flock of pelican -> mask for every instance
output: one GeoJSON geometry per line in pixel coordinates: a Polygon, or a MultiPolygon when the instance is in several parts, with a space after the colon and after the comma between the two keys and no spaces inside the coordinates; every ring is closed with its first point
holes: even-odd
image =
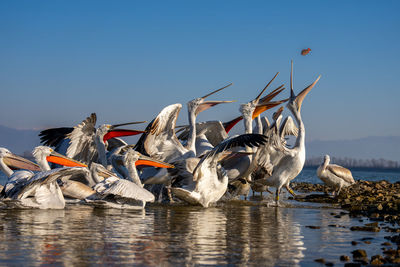
{"type": "MultiPolygon", "coordinates": [[[[149,123],[144,131],[123,129],[119,127],[144,122],[136,122],[114,125],[106,124],[96,127],[96,114],[94,113],[74,127],[66,127],[43,130],[40,135],[43,146],[36,147],[32,154],[36,163],[12,153],[5,148],[0,148],[0,167],[8,179],[0,194],[0,198],[16,200],[23,206],[45,209],[63,209],[67,199],[71,201],[81,201],[114,205],[144,208],[147,202],[170,202],[181,201],[206,207],[220,200],[248,194],[251,188],[255,192],[269,191],[269,186],[276,187],[275,202],[279,202],[279,196],[282,188],[295,195],[289,184],[302,170],[305,160],[305,129],[301,115],[301,109],[304,98],[316,84],[320,77],[295,96],[293,88],[293,64],[292,62],[290,81],[290,98],[274,101],[272,100],[284,90],[283,84],[262,98],[262,95],[278,74],[278,72],[254,100],[240,106],[241,115],[228,122],[214,121],[196,122],[198,114],[216,105],[234,101],[205,101],[208,97],[226,88],[231,84],[188,102],[188,125],[176,126],[176,121],[182,105],[178,103],[167,106],[149,123]],[[261,113],[285,103],[292,115],[283,119],[281,106],[272,116],[274,122],[270,123],[267,117],[260,118],[261,113]],[[245,132],[239,135],[229,137],[229,131],[243,119],[245,132]],[[121,136],[142,135],[135,145],[126,144],[121,136]],[[295,136],[294,146],[286,144],[288,136],[295,136]]],[[[339,189],[351,182],[351,178],[337,181],[326,173],[338,167],[328,165],[329,157],[318,172],[339,189]]]]}

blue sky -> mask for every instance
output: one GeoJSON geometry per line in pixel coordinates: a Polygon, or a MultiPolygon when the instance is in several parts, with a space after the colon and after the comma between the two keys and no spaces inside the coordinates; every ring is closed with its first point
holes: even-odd
{"type": "MultiPolygon", "coordinates": [[[[0,1],[0,86],[2,94],[0,100],[0,125],[21,129],[72,126],[78,123],[92,112],[97,112],[99,123],[119,123],[138,120],[151,120],[164,106],[180,102],[184,105],[178,124],[187,123],[186,102],[233,81],[234,85],[212,98],[238,101],[232,104],[222,105],[199,114],[198,120],[230,120],[238,115],[239,104],[252,100],[277,71],[281,72],[271,89],[285,83],[289,88],[290,59],[294,60],[294,86],[297,93],[314,80],[318,75],[322,75],[320,82],[305,99],[302,110],[308,140],[354,139],[369,136],[400,136],[400,91],[398,87],[400,54],[399,50],[400,36],[400,2],[396,1],[0,1]],[[308,56],[300,56],[300,50],[309,46],[312,50],[308,56]]],[[[290,95],[287,89],[280,98],[290,95]]]]}

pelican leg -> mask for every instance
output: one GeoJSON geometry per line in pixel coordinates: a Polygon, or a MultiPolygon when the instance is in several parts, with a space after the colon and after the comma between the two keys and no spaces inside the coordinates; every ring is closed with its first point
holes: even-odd
{"type": "Polygon", "coordinates": [[[280,193],[281,187],[278,187],[276,190],[275,202],[278,203],[279,199],[279,195],[280,193]]]}
{"type": "Polygon", "coordinates": [[[296,195],[292,189],[290,188],[289,184],[286,184],[285,186],[288,192],[294,197],[296,197],[296,195]]]}

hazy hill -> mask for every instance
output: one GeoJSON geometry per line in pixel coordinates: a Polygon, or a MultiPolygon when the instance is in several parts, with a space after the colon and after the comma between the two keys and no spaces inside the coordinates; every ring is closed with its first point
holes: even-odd
{"type": "Polygon", "coordinates": [[[41,131],[35,130],[19,130],[6,127],[0,125],[0,147],[4,147],[8,149],[13,153],[22,155],[26,151],[30,151],[36,146],[40,144],[40,140],[37,134],[41,131]]]}
{"type": "MultiPolygon", "coordinates": [[[[307,154],[307,158],[320,157],[326,154],[328,154],[333,157],[345,157],[357,159],[379,159],[381,158],[400,162],[400,137],[392,136],[394,137],[369,137],[353,140],[320,141],[306,141],[307,154]]],[[[7,148],[14,153],[21,154],[26,151],[31,151],[35,146],[39,145],[39,138],[38,136],[39,130],[19,130],[6,127],[0,125],[0,145],[7,148]]],[[[135,140],[125,139],[129,142],[135,142],[135,140]]]]}
{"type": "Polygon", "coordinates": [[[400,161],[400,136],[389,136],[387,137],[369,137],[352,140],[321,141],[315,140],[306,143],[307,153],[306,151],[307,158],[318,157],[328,154],[335,157],[345,157],[357,159],[378,159],[382,158],[387,160],[400,161]]]}

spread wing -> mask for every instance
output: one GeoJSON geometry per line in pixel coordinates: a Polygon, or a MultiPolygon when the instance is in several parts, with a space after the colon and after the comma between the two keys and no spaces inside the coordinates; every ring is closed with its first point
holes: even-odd
{"type": "MultiPolygon", "coordinates": [[[[87,168],[76,167],[70,168],[72,167],[65,167],[53,169],[49,171],[40,172],[36,174],[26,183],[23,186],[19,192],[15,192],[17,195],[17,198],[20,199],[28,197],[32,193],[41,185],[48,184],[54,182],[59,179],[62,180],[67,180],[74,176],[81,175],[89,175],[89,172],[87,168]]],[[[14,193],[13,197],[16,196],[14,193]]]]}
{"type": "Polygon", "coordinates": [[[95,127],[96,121],[96,115],[97,114],[93,113],[79,124],[75,126],[73,131],[69,134],[67,136],[70,140],[69,146],[67,150],[66,156],[82,162],[87,164],[91,162],[97,158],[97,151],[96,146],[93,140],[96,131],[95,127]]]}
{"type": "Polygon", "coordinates": [[[280,127],[280,136],[283,140],[286,136],[290,135],[298,137],[298,128],[294,122],[291,116],[287,116],[280,127]]]}
{"type": "Polygon", "coordinates": [[[43,145],[52,147],[56,147],[63,141],[66,136],[72,132],[74,128],[72,127],[62,127],[60,128],[53,128],[44,130],[39,133],[40,141],[43,145]]]}
{"type": "Polygon", "coordinates": [[[205,164],[216,164],[216,162],[220,160],[219,154],[229,149],[240,146],[243,147],[247,146],[252,147],[258,147],[264,144],[266,144],[268,139],[265,135],[257,134],[245,134],[232,138],[228,139],[222,142],[218,145],[212,150],[205,154],[198,164],[193,172],[194,180],[197,180],[197,171],[200,165],[205,164]]]}
{"type": "Polygon", "coordinates": [[[127,198],[149,202],[153,202],[155,199],[154,195],[147,190],[130,181],[112,176],[108,178],[97,184],[94,188],[96,191],[104,196],[109,195],[114,195],[122,197],[127,198]]]}
{"type": "MultiPolygon", "coordinates": [[[[218,121],[206,121],[208,122],[204,122],[196,123],[196,134],[199,135],[199,133],[204,133],[207,138],[208,141],[214,146],[218,145],[220,143],[228,137],[228,134],[227,134],[223,125],[222,122],[218,121]]],[[[179,134],[178,139],[183,140],[187,140],[189,135],[190,130],[190,126],[188,125],[183,127],[178,131],[181,131],[180,136],[179,134]]]]}
{"type": "Polygon", "coordinates": [[[146,128],[146,133],[142,135],[134,149],[141,153],[162,161],[169,162],[174,159],[178,158],[185,154],[187,151],[179,141],[175,133],[175,126],[178,115],[181,108],[181,104],[173,104],[164,108],[159,114],[146,128]]]}

